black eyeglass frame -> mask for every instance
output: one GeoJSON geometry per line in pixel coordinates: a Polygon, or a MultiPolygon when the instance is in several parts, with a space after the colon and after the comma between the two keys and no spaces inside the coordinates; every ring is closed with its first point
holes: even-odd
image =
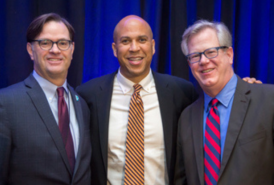
{"type": "Polygon", "coordinates": [[[206,58],[210,59],[214,58],[218,56],[218,53],[219,49],[226,49],[230,47],[224,46],[218,46],[220,47],[215,47],[209,48],[205,50],[202,52],[196,52],[186,55],[188,61],[192,64],[200,62],[201,58],[201,56],[203,53],[206,58]],[[210,49],[216,49],[217,51],[217,55],[213,57],[209,57],[205,54],[208,50],[212,50],[210,49]],[[196,55],[199,54],[200,59],[198,61],[192,62],[191,63],[190,56],[193,55],[196,54],[196,55]]]}
{"type": "Polygon", "coordinates": [[[53,45],[56,44],[59,50],[64,51],[68,50],[70,47],[72,43],[72,41],[70,40],[62,39],[55,42],[51,41],[53,40],[47,39],[43,39],[39,40],[31,40],[31,42],[38,42],[39,46],[42,50],[48,51],[52,49],[53,45]],[[40,43],[43,41],[50,41],[52,44],[50,48],[48,49],[43,49],[40,43]],[[62,41],[66,41],[69,42],[69,45],[67,49],[63,49],[59,48],[58,43],[62,41]]]}

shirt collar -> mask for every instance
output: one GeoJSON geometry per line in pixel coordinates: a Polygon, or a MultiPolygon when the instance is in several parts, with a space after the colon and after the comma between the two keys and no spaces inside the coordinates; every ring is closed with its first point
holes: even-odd
{"type": "MultiPolygon", "coordinates": [[[[237,83],[237,77],[234,73],[233,75],[229,81],[225,86],[215,98],[218,99],[218,100],[223,106],[228,107],[229,103],[234,95],[236,89],[237,83]]],[[[211,97],[205,93],[204,94],[204,107],[206,107],[206,112],[208,112],[210,107],[209,104],[209,103],[212,99],[212,97],[211,97]]]]}
{"type": "MultiPolygon", "coordinates": [[[[117,80],[119,85],[123,92],[125,94],[133,90],[133,85],[135,85],[135,83],[131,81],[122,75],[119,68],[117,76],[117,80]]],[[[150,68],[149,74],[142,80],[138,83],[142,86],[142,89],[148,92],[152,91],[151,90],[152,84],[154,81],[154,79],[150,68]]]]}
{"type": "MultiPolygon", "coordinates": [[[[34,69],[33,72],[33,76],[37,81],[44,92],[48,100],[51,101],[56,97],[57,97],[57,91],[56,91],[59,86],[57,86],[49,81],[42,77],[38,74],[37,73],[34,69]]],[[[65,80],[64,84],[60,87],[64,87],[66,93],[65,93],[67,97],[69,90],[68,92],[67,84],[67,80],[65,80]]]]}

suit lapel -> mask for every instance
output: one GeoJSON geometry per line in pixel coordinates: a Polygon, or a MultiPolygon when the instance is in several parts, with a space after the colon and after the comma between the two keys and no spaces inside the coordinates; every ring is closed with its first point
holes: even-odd
{"type": "Polygon", "coordinates": [[[191,109],[191,118],[190,122],[193,123],[192,126],[192,132],[193,142],[195,153],[196,162],[198,171],[199,181],[200,179],[200,184],[204,184],[204,161],[203,142],[203,123],[204,97],[203,95],[200,95],[199,99],[194,103],[191,109]]]}
{"type": "Polygon", "coordinates": [[[96,93],[96,99],[95,99],[97,107],[97,111],[99,127],[100,142],[102,154],[103,154],[103,159],[106,172],[107,170],[107,164],[108,144],[108,138],[109,122],[110,108],[112,95],[113,89],[114,78],[117,72],[110,74],[107,78],[102,81],[96,93]]]}
{"type": "Polygon", "coordinates": [[[162,76],[157,73],[153,72],[154,79],[156,87],[159,104],[159,105],[161,116],[163,126],[164,140],[165,146],[166,162],[168,171],[173,171],[170,169],[170,165],[172,146],[172,136],[178,134],[174,133],[173,132],[173,123],[177,124],[177,120],[173,120],[174,118],[173,114],[174,114],[175,109],[174,111],[173,101],[169,101],[173,99],[173,93],[171,89],[169,89],[168,83],[162,76]]]}
{"type": "Polygon", "coordinates": [[[75,112],[75,114],[79,127],[79,137],[80,135],[79,143],[78,152],[75,165],[74,174],[75,174],[79,166],[81,157],[82,147],[84,134],[84,123],[82,110],[81,103],[79,100],[79,96],[77,99],[76,95],[77,96],[74,90],[71,86],[68,85],[69,90],[71,94],[71,97],[75,112]]]}
{"type": "Polygon", "coordinates": [[[63,141],[58,127],[51,110],[45,95],[42,89],[35,79],[31,74],[24,82],[25,82],[25,84],[28,88],[27,93],[32,100],[33,103],[37,111],[48,130],[56,146],[56,147],[60,153],[68,171],[71,173],[70,167],[63,141]]]}
{"type": "Polygon", "coordinates": [[[224,150],[219,177],[220,179],[225,169],[231,155],[233,149],[238,138],[246,113],[250,102],[250,98],[248,95],[249,91],[250,93],[250,88],[249,88],[247,83],[243,81],[237,76],[238,80],[236,90],[234,96],[234,98],[231,112],[229,122],[224,149],[224,150]]]}

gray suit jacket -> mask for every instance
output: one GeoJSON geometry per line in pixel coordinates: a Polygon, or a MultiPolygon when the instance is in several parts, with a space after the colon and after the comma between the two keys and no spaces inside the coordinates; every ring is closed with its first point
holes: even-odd
{"type": "MultiPolygon", "coordinates": [[[[238,81],[235,93],[228,127],[219,177],[218,185],[270,185],[274,184],[274,145],[273,141],[274,125],[274,85],[268,85],[249,84],[242,81],[238,76],[238,81]]],[[[182,113],[179,123],[178,138],[177,163],[175,173],[176,184],[204,185],[204,179],[203,144],[203,111],[204,99],[201,95],[200,98],[186,109],[182,113]]]]}
{"type": "Polygon", "coordinates": [[[24,81],[4,89],[0,90],[0,184],[27,185],[85,185],[90,184],[90,180],[91,174],[90,169],[91,147],[90,140],[89,111],[87,105],[81,97],[77,102],[75,97],[76,93],[71,87],[69,87],[72,97],[80,132],[79,146],[74,173],[70,169],[66,152],[58,126],[55,120],[45,95],[41,88],[32,75],[31,75],[24,81]]]}
{"type": "MultiPolygon", "coordinates": [[[[91,166],[92,172],[92,184],[97,185],[107,185],[107,169],[108,135],[109,117],[111,100],[112,96],[114,78],[116,74],[116,72],[99,78],[93,79],[77,88],[77,92],[87,101],[91,114],[91,132],[93,151],[91,166]]],[[[163,126],[167,173],[168,171],[169,182],[173,183],[176,153],[177,131],[177,125],[179,117],[183,109],[192,103],[197,98],[197,94],[192,84],[185,80],[180,78],[153,72],[153,76],[155,81],[159,103],[163,126]]]]}

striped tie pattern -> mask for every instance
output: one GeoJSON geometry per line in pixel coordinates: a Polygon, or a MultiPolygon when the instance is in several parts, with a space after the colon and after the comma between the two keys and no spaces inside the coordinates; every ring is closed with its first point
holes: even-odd
{"type": "Polygon", "coordinates": [[[140,95],[140,91],[142,86],[138,84],[133,85],[134,89],[135,89],[130,101],[129,115],[128,120],[127,132],[126,145],[125,170],[124,184],[128,185],[137,184],[139,185],[144,184],[144,114],[143,103],[140,95]]]}
{"type": "Polygon", "coordinates": [[[210,110],[206,119],[205,140],[204,149],[204,169],[205,171],[204,176],[205,184],[208,185],[216,185],[218,181],[219,174],[221,163],[221,155],[220,134],[220,121],[219,112],[217,106],[218,100],[215,98],[211,100],[211,106],[210,110]]]}

